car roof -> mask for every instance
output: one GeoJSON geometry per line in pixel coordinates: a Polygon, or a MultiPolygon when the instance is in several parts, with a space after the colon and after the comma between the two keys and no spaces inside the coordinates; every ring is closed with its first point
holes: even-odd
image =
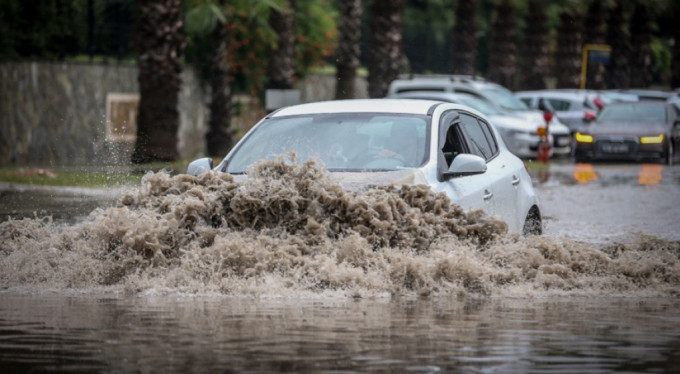
{"type": "Polygon", "coordinates": [[[633,105],[638,106],[668,106],[672,103],[669,103],[665,101],[655,100],[646,100],[648,101],[626,102],[614,102],[608,105],[609,106],[629,106],[633,105]]]}
{"type": "Polygon", "coordinates": [[[277,117],[308,114],[331,113],[386,113],[409,114],[427,115],[431,113],[435,106],[443,104],[439,101],[425,100],[385,99],[354,99],[350,100],[339,100],[315,102],[286,107],[272,113],[267,117],[277,117]]]}
{"type": "Polygon", "coordinates": [[[524,91],[518,91],[514,94],[519,97],[540,97],[538,96],[547,97],[562,98],[566,100],[582,100],[593,97],[598,95],[598,93],[594,91],[585,91],[565,89],[563,90],[558,89],[556,90],[546,90],[524,91]]]}
{"type": "Polygon", "coordinates": [[[673,96],[673,92],[669,91],[658,90],[648,89],[620,89],[616,90],[609,90],[612,92],[626,94],[630,94],[638,96],[642,100],[667,100],[668,98],[673,96]]]}
{"type": "Polygon", "coordinates": [[[391,82],[388,90],[388,94],[392,94],[410,91],[444,91],[448,89],[459,88],[470,88],[478,90],[487,87],[502,88],[502,86],[492,82],[487,81],[479,77],[463,75],[418,75],[400,76],[400,78],[391,82]]]}
{"type": "Polygon", "coordinates": [[[444,101],[466,99],[464,98],[475,97],[469,94],[456,92],[432,91],[427,91],[423,90],[421,91],[408,91],[394,94],[388,97],[390,98],[413,99],[440,100],[444,101]]]}

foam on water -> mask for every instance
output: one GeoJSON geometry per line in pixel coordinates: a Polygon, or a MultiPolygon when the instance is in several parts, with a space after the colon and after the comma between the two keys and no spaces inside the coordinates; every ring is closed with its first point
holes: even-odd
{"type": "Polygon", "coordinates": [[[353,193],[334,183],[325,168],[311,160],[300,165],[279,159],[257,163],[242,183],[229,174],[210,172],[198,177],[185,175],[171,176],[163,172],[146,174],[140,187],[123,193],[116,207],[94,210],[84,222],[73,226],[54,225],[49,218],[6,221],[0,225],[0,288],[14,290],[94,291],[244,295],[264,297],[286,297],[332,295],[363,297],[395,295],[471,296],[632,295],[677,295],[680,283],[680,242],[639,235],[634,241],[601,247],[559,238],[524,237],[508,233],[506,224],[479,211],[465,212],[446,197],[423,186],[377,186],[353,193]]]}

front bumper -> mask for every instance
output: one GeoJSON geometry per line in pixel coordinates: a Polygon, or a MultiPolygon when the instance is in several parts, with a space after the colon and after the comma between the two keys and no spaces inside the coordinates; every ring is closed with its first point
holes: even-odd
{"type": "Polygon", "coordinates": [[[653,144],[641,144],[638,139],[633,137],[625,138],[604,138],[595,138],[592,143],[587,143],[577,142],[574,151],[574,156],[578,159],[609,160],[632,160],[636,161],[661,159],[666,153],[667,146],[665,141],[661,143],[653,144]]]}

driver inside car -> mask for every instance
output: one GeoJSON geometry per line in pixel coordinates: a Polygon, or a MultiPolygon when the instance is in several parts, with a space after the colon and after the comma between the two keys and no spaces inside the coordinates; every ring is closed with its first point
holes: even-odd
{"type": "Polygon", "coordinates": [[[384,158],[392,158],[403,162],[405,166],[413,167],[418,165],[421,160],[418,159],[418,133],[416,128],[413,124],[402,122],[396,122],[391,125],[389,142],[386,147],[378,153],[377,157],[384,158]]]}

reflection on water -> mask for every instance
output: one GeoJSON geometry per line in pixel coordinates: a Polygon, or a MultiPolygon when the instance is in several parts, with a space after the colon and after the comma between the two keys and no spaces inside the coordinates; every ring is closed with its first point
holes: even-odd
{"type": "Polygon", "coordinates": [[[260,300],[233,298],[106,298],[0,294],[0,366],[7,372],[51,371],[56,372],[228,372],[239,373],[272,372],[375,372],[528,373],[677,372],[680,368],[680,299],[570,299],[554,300],[498,299],[458,301],[450,299],[369,300],[287,299],[260,300]]]}
{"type": "Polygon", "coordinates": [[[554,163],[548,168],[537,169],[532,173],[535,181],[539,184],[545,184],[549,182],[557,182],[563,184],[590,184],[597,181],[601,185],[605,186],[612,185],[629,185],[634,183],[644,186],[654,186],[660,184],[664,179],[664,172],[669,172],[670,168],[660,164],[641,164],[637,165],[623,164],[596,164],[586,163],[566,164],[554,163]]]}
{"type": "Polygon", "coordinates": [[[642,164],[639,170],[638,177],[638,182],[640,185],[653,186],[659,184],[663,178],[662,174],[663,170],[663,166],[656,164],[642,164]]]}
{"type": "Polygon", "coordinates": [[[578,163],[575,167],[573,174],[574,179],[579,183],[586,184],[590,182],[598,179],[598,176],[592,164],[588,164],[578,163]]]}

